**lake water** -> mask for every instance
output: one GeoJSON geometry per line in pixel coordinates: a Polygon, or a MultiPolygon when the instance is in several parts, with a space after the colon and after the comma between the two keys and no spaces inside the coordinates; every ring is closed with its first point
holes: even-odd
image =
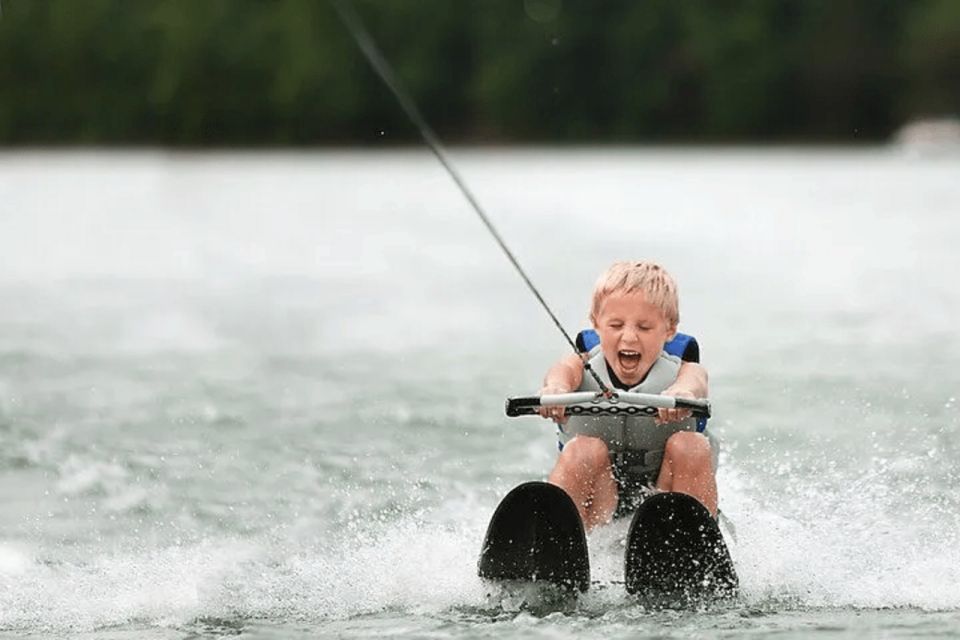
{"type": "Polygon", "coordinates": [[[698,336],[711,380],[715,430],[725,441],[719,476],[721,507],[737,529],[730,546],[742,580],[741,600],[705,610],[650,611],[628,598],[621,585],[623,523],[597,531],[590,540],[595,587],[569,609],[536,616],[491,597],[475,572],[486,522],[500,497],[520,481],[544,478],[556,454],[554,430],[545,420],[504,418],[503,398],[535,392],[548,364],[565,353],[565,343],[432,157],[422,151],[289,153],[27,152],[0,153],[0,636],[135,638],[368,636],[582,638],[705,637],[908,637],[951,634],[960,622],[960,435],[958,429],[960,158],[911,158],[893,149],[608,149],[454,150],[452,157],[566,327],[583,328],[593,279],[614,259],[655,259],[665,264],[681,284],[681,330],[698,336]]]}

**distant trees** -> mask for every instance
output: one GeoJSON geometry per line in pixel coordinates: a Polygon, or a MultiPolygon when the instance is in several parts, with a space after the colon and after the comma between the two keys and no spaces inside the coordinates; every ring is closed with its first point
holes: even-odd
{"type": "MultiPolygon", "coordinates": [[[[434,126],[453,141],[581,142],[827,140],[881,139],[915,115],[960,114],[960,3],[956,0],[513,0],[356,0],[357,9],[434,126]]],[[[414,131],[366,64],[326,1],[309,0],[4,0],[0,31],[0,144],[302,145],[413,141],[414,131]]]]}

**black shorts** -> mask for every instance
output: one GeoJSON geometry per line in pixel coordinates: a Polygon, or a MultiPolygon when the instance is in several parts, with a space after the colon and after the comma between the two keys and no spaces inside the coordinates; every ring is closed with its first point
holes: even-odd
{"type": "MultiPolygon", "coordinates": [[[[617,483],[619,498],[616,510],[612,516],[616,519],[624,517],[632,514],[646,498],[656,492],[656,474],[651,472],[639,473],[630,470],[632,459],[630,453],[625,454],[612,455],[611,465],[614,478],[617,483]]],[[[643,456],[639,451],[636,455],[643,456]]]]}

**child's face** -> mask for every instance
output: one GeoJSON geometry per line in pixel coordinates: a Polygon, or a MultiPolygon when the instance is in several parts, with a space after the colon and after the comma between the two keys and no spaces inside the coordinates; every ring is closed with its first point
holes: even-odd
{"type": "Polygon", "coordinates": [[[601,341],[601,348],[606,359],[620,381],[631,386],[638,384],[645,376],[660,354],[665,344],[672,337],[675,328],[668,325],[660,309],[648,303],[644,294],[638,291],[630,293],[613,292],[602,301],[594,322],[601,341]]]}

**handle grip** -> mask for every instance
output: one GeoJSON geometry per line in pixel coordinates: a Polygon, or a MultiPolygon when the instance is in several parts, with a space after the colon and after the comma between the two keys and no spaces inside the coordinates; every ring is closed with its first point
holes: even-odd
{"type": "Polygon", "coordinates": [[[689,409],[695,417],[709,418],[711,414],[710,400],[679,398],[654,394],[619,392],[609,399],[598,393],[590,392],[574,392],[574,393],[519,397],[506,399],[505,412],[508,417],[516,417],[530,415],[538,415],[540,408],[546,406],[565,406],[567,415],[608,416],[628,416],[632,415],[655,416],[660,408],[674,408],[689,409]]]}

